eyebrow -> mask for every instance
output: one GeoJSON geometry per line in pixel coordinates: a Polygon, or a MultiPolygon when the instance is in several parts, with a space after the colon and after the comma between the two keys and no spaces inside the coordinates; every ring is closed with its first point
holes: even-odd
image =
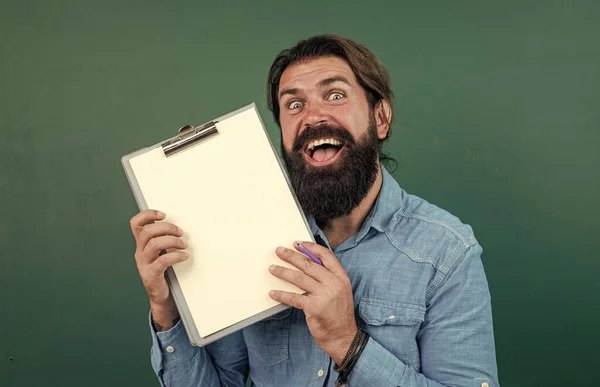
{"type": "Polygon", "coordinates": [[[352,86],[350,82],[346,77],[342,76],[337,76],[328,78],[325,79],[320,81],[318,84],[319,87],[323,87],[331,84],[337,82],[341,82],[347,84],[348,86],[352,86]]]}
{"type": "MultiPolygon", "coordinates": [[[[335,77],[330,77],[322,80],[317,83],[318,87],[323,87],[332,84],[336,82],[341,82],[347,84],[348,86],[352,86],[350,82],[346,77],[342,76],[333,76],[335,77]]],[[[298,95],[301,89],[295,88],[290,88],[288,89],[284,89],[279,92],[279,100],[285,95],[298,95]]]]}
{"type": "Polygon", "coordinates": [[[279,99],[280,99],[285,95],[289,94],[290,95],[295,95],[299,94],[300,89],[296,88],[292,88],[290,89],[285,89],[280,91],[279,95],[279,99]]]}

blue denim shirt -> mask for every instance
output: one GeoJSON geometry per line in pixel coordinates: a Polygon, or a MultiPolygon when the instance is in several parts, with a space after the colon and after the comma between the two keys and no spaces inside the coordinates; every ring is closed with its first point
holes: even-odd
{"type": "MultiPolygon", "coordinates": [[[[447,212],[401,189],[392,176],[383,168],[383,184],[379,196],[359,232],[333,250],[352,282],[357,322],[371,337],[349,377],[348,385],[353,387],[396,386],[408,387],[435,386],[474,387],[498,386],[490,296],[480,256],[482,251],[469,226],[447,212]]],[[[310,334],[302,310],[289,309],[202,348],[191,346],[181,322],[167,332],[153,333],[151,363],[162,386],[244,386],[249,374],[255,386],[333,386],[338,374],[333,370],[334,362],[317,345],[310,334]]],[[[313,219],[308,218],[313,233],[327,243],[327,239],[313,219]]]]}

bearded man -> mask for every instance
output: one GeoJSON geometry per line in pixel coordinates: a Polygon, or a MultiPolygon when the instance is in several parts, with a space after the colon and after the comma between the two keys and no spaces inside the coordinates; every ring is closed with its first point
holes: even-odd
{"type": "Polygon", "coordinates": [[[276,265],[269,268],[271,274],[307,291],[305,295],[272,290],[269,297],[293,307],[204,347],[191,347],[163,274],[169,266],[188,259],[178,226],[161,221],[166,215],[154,210],[143,211],[132,218],[131,227],[137,243],[136,262],[150,301],[152,337],[151,362],[162,386],[244,386],[249,376],[255,386],[428,386],[481,387],[498,386],[490,295],[481,259],[482,250],[469,226],[447,212],[403,190],[383,166],[381,146],[389,137],[392,118],[392,93],[387,70],[369,49],[351,40],[336,35],[320,35],[305,40],[277,55],[268,74],[268,104],[281,131],[281,151],[293,187],[317,242],[300,241],[322,261],[322,267],[295,250],[274,246],[277,256],[299,269],[293,270],[276,265]],[[177,249],[161,256],[164,249],[177,249]]]}

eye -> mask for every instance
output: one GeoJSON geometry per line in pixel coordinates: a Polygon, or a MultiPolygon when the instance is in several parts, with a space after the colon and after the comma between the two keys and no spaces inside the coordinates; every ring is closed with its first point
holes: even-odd
{"type": "Polygon", "coordinates": [[[329,94],[328,99],[333,100],[339,100],[343,98],[344,96],[344,94],[340,92],[331,92],[333,93],[329,94]]]}
{"type": "Polygon", "coordinates": [[[289,103],[288,104],[288,109],[290,109],[292,110],[300,108],[302,105],[300,101],[293,101],[289,103]]]}

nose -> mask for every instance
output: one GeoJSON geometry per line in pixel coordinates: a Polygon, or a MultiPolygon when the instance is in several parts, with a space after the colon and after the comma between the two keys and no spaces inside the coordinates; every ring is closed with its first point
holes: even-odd
{"type": "Polygon", "coordinates": [[[309,127],[314,127],[327,122],[327,115],[324,108],[321,104],[317,102],[313,102],[308,105],[305,110],[305,114],[303,122],[303,128],[305,129],[309,127]]]}

